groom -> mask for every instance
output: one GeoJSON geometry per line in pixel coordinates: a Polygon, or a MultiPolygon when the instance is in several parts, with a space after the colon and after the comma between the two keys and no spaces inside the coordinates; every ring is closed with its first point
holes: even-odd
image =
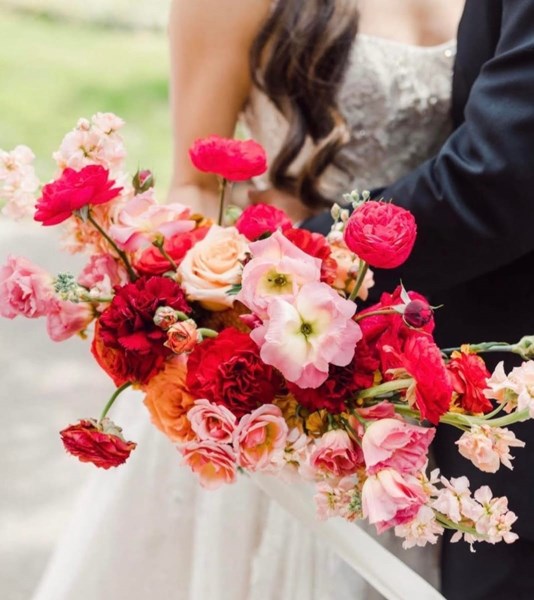
{"type": "MultiPolygon", "coordinates": [[[[454,130],[437,156],[382,192],[381,196],[409,209],[415,215],[418,226],[418,239],[412,257],[402,268],[394,272],[377,274],[378,289],[390,289],[402,278],[405,287],[430,295],[434,305],[446,305],[438,319],[437,341],[443,347],[456,346],[465,341],[518,341],[523,334],[534,334],[534,0],[467,0],[458,35],[458,52],[454,71],[453,106],[454,130]]],[[[519,518],[514,527],[521,539],[513,545],[476,544],[476,554],[470,554],[467,544],[444,544],[442,559],[442,592],[448,600],[481,600],[534,599],[534,423],[529,422],[514,428],[517,436],[527,442],[527,448],[517,450],[513,474],[502,467],[498,474],[487,477],[475,470],[458,453],[454,442],[459,433],[451,428],[442,428],[436,444],[436,454],[439,465],[446,476],[469,475],[473,490],[487,482],[496,495],[506,495],[519,518]]],[[[321,216],[306,222],[306,228],[328,230],[328,216],[321,216]]]]}

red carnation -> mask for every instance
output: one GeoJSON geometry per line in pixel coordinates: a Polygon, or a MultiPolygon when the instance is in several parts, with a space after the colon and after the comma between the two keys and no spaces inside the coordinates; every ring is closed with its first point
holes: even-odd
{"type": "Polygon", "coordinates": [[[213,136],[196,140],[188,152],[194,166],[200,171],[217,175],[229,181],[244,181],[263,174],[267,169],[267,160],[265,151],[261,145],[252,140],[244,141],[213,136]]]}
{"type": "Polygon", "coordinates": [[[105,203],[117,197],[121,191],[122,187],[114,187],[115,181],[109,179],[109,171],[100,165],[89,165],[79,171],[69,168],[65,169],[58,180],[43,186],[42,195],[36,206],[35,220],[46,226],[56,225],[66,220],[77,210],[89,205],[97,205],[105,203]]]}
{"type": "Polygon", "coordinates": [[[484,395],[484,390],[487,386],[487,379],[491,376],[482,358],[475,354],[461,351],[453,353],[452,358],[447,366],[451,379],[454,391],[458,394],[458,398],[462,407],[467,411],[471,413],[485,413],[490,412],[493,408],[491,403],[484,395]]]}
{"type": "Polygon", "coordinates": [[[292,227],[291,221],[285,212],[271,205],[259,204],[249,206],[245,209],[236,222],[235,225],[239,232],[249,240],[254,241],[260,238],[264,235],[273,233],[278,229],[284,231],[292,227]]]}
{"type": "Polygon", "coordinates": [[[359,206],[352,214],[347,223],[344,234],[344,240],[349,249],[373,267],[387,269],[396,268],[406,261],[412,250],[416,239],[417,229],[414,217],[410,212],[394,204],[374,201],[368,201],[359,206]]]}
{"type": "Polygon", "coordinates": [[[121,465],[128,459],[131,453],[136,447],[136,443],[127,441],[122,436],[121,429],[108,419],[104,419],[99,423],[93,420],[81,420],[76,424],[68,427],[60,432],[61,437],[66,451],[75,456],[82,462],[89,462],[101,468],[107,469],[121,465]]]}
{"type": "MultiPolygon", "coordinates": [[[[201,227],[189,232],[179,233],[164,241],[164,250],[172,259],[178,266],[186,254],[195,244],[203,239],[209,231],[209,227],[201,227]]],[[[135,263],[135,267],[138,272],[145,275],[161,275],[172,269],[170,263],[162,254],[160,250],[153,246],[149,246],[141,254],[135,263]]]]}
{"type": "Polygon", "coordinates": [[[258,347],[248,335],[233,328],[226,328],[215,339],[208,339],[197,345],[188,358],[187,386],[196,398],[205,398],[215,403],[224,405],[239,418],[261,406],[272,401],[280,386],[280,378],[276,371],[261,360],[258,347]]]}
{"type": "Polygon", "coordinates": [[[321,260],[321,281],[331,284],[335,281],[337,273],[337,263],[331,256],[331,248],[326,239],[322,234],[312,232],[302,229],[296,229],[292,228],[284,231],[284,235],[288,239],[296,246],[304,252],[312,256],[321,260]]]}
{"type": "Polygon", "coordinates": [[[168,306],[176,310],[188,313],[190,309],[185,300],[184,294],[180,286],[169,278],[156,277],[141,277],[135,282],[116,288],[114,297],[110,305],[102,314],[95,330],[92,351],[99,364],[113,379],[118,386],[128,381],[145,384],[163,367],[165,359],[172,351],[163,345],[167,339],[167,333],[154,324],[154,316],[158,307],[168,306]]]}

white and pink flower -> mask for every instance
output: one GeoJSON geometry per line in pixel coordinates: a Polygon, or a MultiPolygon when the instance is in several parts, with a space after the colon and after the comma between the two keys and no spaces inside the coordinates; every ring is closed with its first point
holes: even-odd
{"type": "Polygon", "coordinates": [[[184,458],[184,462],[199,478],[200,483],[204,488],[212,490],[217,488],[224,484],[230,484],[235,482],[236,478],[236,469],[235,456],[231,446],[224,445],[208,440],[189,442],[179,447],[179,450],[184,458]]]}
{"type": "Polygon", "coordinates": [[[5,203],[2,209],[2,215],[15,220],[19,220],[33,215],[35,208],[37,192],[39,187],[39,181],[36,175],[33,163],[35,156],[29,147],[23,145],[19,145],[9,152],[0,150],[0,199],[5,203]]]}
{"type": "Polygon", "coordinates": [[[510,452],[510,447],[524,447],[525,443],[517,438],[513,432],[507,429],[494,427],[487,425],[476,425],[471,427],[471,431],[465,432],[457,442],[460,454],[469,460],[479,469],[484,472],[493,473],[497,472],[501,464],[512,470],[513,468],[511,461],[513,458],[510,452]]]}
{"type": "Polygon", "coordinates": [[[212,404],[207,399],[201,399],[196,401],[194,405],[187,413],[187,417],[191,424],[192,429],[201,441],[209,440],[221,444],[231,444],[233,439],[236,428],[237,420],[234,414],[224,406],[212,404]]]}
{"type": "Polygon", "coordinates": [[[317,513],[317,517],[322,520],[338,516],[351,521],[361,516],[354,508],[354,498],[359,496],[359,491],[357,487],[358,481],[358,476],[348,476],[340,479],[328,480],[319,481],[316,485],[316,493],[314,497],[317,513]]]}
{"type": "Polygon", "coordinates": [[[436,544],[439,538],[439,536],[443,534],[444,528],[437,522],[435,513],[431,508],[425,505],[421,507],[413,520],[401,525],[395,526],[395,535],[404,539],[402,546],[405,550],[416,546],[423,547],[429,543],[436,544]]]}

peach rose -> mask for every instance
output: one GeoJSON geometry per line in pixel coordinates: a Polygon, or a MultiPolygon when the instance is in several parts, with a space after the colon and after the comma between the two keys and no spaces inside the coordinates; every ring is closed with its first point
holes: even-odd
{"type": "Polygon", "coordinates": [[[241,282],[242,264],[249,250],[247,240],[234,227],[224,228],[217,226],[212,226],[206,237],[189,250],[178,269],[178,276],[189,300],[196,300],[209,310],[223,310],[232,306],[236,297],[228,294],[234,285],[241,282]]]}
{"type": "Polygon", "coordinates": [[[191,440],[195,437],[186,414],[194,403],[194,397],[189,394],[185,384],[186,374],[186,360],[182,357],[176,357],[166,363],[164,369],[154,376],[144,388],[146,395],[144,401],[145,405],[149,411],[153,424],[173,442],[183,443],[191,440]]]}
{"type": "Polygon", "coordinates": [[[201,340],[196,324],[192,319],[186,319],[188,320],[178,322],[170,326],[167,332],[167,341],[163,344],[176,354],[185,354],[191,352],[194,348],[201,340]]]}
{"type": "Polygon", "coordinates": [[[202,486],[208,489],[212,490],[217,488],[224,484],[234,483],[236,478],[236,470],[235,457],[230,446],[222,445],[208,440],[198,442],[190,442],[179,449],[184,458],[184,461],[199,478],[202,486]]]}
{"type": "Polygon", "coordinates": [[[219,443],[232,443],[234,433],[236,426],[236,418],[234,414],[224,406],[213,404],[204,398],[196,401],[194,407],[189,410],[187,416],[191,424],[191,427],[200,440],[210,440],[219,443]]]}

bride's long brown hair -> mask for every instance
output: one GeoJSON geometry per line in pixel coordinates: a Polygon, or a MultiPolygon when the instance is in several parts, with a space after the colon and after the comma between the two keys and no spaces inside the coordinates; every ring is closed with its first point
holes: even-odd
{"type": "Polygon", "coordinates": [[[297,196],[308,206],[313,209],[331,205],[331,199],[325,197],[319,188],[320,178],[327,167],[333,163],[340,150],[349,138],[348,129],[338,106],[338,94],[348,63],[358,24],[358,12],[355,0],[279,0],[255,41],[251,51],[251,68],[254,83],[267,94],[289,123],[289,129],[281,150],[272,163],[270,177],[273,185],[297,196]],[[311,139],[317,147],[312,156],[296,176],[289,173],[289,169],[299,155],[307,139],[311,139]]]}

